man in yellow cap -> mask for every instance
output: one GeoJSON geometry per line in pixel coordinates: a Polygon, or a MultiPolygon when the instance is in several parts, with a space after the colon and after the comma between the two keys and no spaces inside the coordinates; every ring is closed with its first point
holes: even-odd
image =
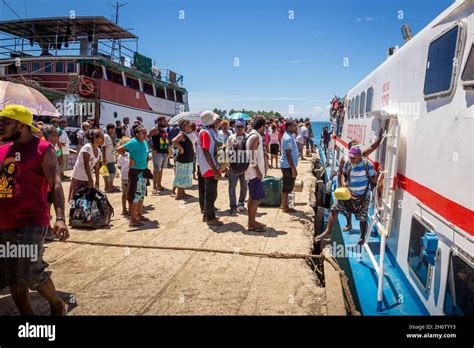
{"type": "Polygon", "coordinates": [[[62,242],[70,236],[65,222],[64,197],[55,149],[49,143],[32,135],[39,130],[33,126],[33,116],[28,108],[18,105],[8,105],[0,113],[0,139],[7,144],[0,145],[0,250],[10,250],[15,247],[19,249],[13,257],[1,254],[5,259],[0,261],[0,289],[9,286],[12,297],[21,315],[34,315],[29,295],[29,289],[36,290],[49,302],[52,315],[66,315],[66,305],[58,296],[51,278],[45,271],[47,265],[43,260],[43,244],[50,220],[47,198],[47,191],[49,187],[53,197],[56,219],[53,230],[62,242]]]}

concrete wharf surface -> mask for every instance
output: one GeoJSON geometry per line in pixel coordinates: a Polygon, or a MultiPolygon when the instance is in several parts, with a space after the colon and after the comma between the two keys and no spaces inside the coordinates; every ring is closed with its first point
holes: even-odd
{"type": "MultiPolygon", "coordinates": [[[[197,182],[187,193],[194,197],[185,201],[176,201],[169,190],[155,197],[149,193],[145,200],[146,215],[150,220],[142,229],[129,228],[127,219],[121,215],[121,192],[107,195],[116,212],[109,228],[97,230],[70,229],[70,240],[129,244],[220,249],[232,251],[236,254],[210,253],[206,252],[101,246],[54,242],[46,244],[44,258],[49,264],[48,268],[58,291],[69,304],[69,315],[328,315],[325,288],[318,286],[315,275],[305,259],[282,259],[242,256],[239,252],[312,254],[313,233],[312,212],[309,189],[314,186],[314,178],[311,171],[311,162],[309,158],[299,163],[299,176],[305,183],[303,192],[296,193],[296,213],[286,215],[277,207],[259,207],[258,220],[268,226],[266,233],[247,232],[247,215],[228,216],[228,180],[219,181],[217,206],[220,210],[216,213],[226,225],[218,228],[210,228],[202,221],[198,201],[197,182]]],[[[19,315],[7,289],[0,292],[0,315],[19,315]]],[[[49,315],[49,306],[36,292],[31,292],[36,314],[49,315]]],[[[163,183],[168,188],[172,187],[173,169],[165,169],[163,183]]],[[[270,169],[268,175],[281,176],[280,169],[270,169]]],[[[64,188],[66,195],[69,189],[69,182],[64,182],[64,188]]],[[[120,186],[120,179],[115,179],[115,185],[120,186]]]]}

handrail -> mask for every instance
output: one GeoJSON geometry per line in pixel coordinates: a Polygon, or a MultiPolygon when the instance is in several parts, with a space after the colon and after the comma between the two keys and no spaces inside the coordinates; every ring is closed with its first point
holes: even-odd
{"type": "Polygon", "coordinates": [[[461,236],[471,242],[474,242],[474,238],[468,235],[464,232],[459,229],[455,225],[444,218],[435,212],[431,209],[419,202],[416,204],[423,210],[424,210],[441,222],[453,230],[453,231],[461,236]]]}

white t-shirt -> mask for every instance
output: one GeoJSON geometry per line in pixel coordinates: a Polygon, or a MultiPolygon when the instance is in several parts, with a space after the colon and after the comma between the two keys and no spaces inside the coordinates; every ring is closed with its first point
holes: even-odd
{"type": "Polygon", "coordinates": [[[94,172],[94,167],[99,161],[101,157],[101,152],[98,148],[98,154],[95,158],[93,148],[91,144],[85,144],[81,149],[78,155],[78,157],[72,172],[72,178],[83,181],[88,181],[88,177],[86,171],[85,172],[84,157],[83,155],[86,151],[90,156],[89,165],[92,175],[94,172]]]}
{"type": "Polygon", "coordinates": [[[254,167],[256,163],[262,175],[265,176],[265,162],[263,144],[263,138],[256,130],[252,130],[252,132],[250,133],[246,143],[248,150],[254,141],[256,141],[254,137],[258,137],[259,144],[257,149],[251,154],[250,159],[250,165],[245,173],[245,178],[247,182],[257,177],[256,170],[254,167]]]}
{"type": "Polygon", "coordinates": [[[130,163],[130,157],[127,152],[126,155],[119,155],[118,158],[118,162],[121,172],[121,180],[128,180],[128,175],[130,163]]]}
{"type": "Polygon", "coordinates": [[[62,148],[62,154],[65,155],[69,155],[70,153],[70,142],[69,138],[65,129],[62,129],[61,134],[59,138],[59,143],[61,144],[62,148]]]}
{"type": "Polygon", "coordinates": [[[115,157],[115,149],[114,142],[112,138],[109,134],[105,134],[104,145],[102,146],[105,146],[105,162],[108,163],[114,163],[116,162],[115,157]]]}
{"type": "Polygon", "coordinates": [[[304,143],[306,138],[308,137],[308,129],[304,126],[298,128],[298,134],[296,140],[296,141],[300,143],[304,143]]]}

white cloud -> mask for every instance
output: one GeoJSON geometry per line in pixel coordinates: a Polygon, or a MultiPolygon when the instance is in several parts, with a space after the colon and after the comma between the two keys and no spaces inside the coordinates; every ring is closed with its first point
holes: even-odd
{"type": "Polygon", "coordinates": [[[293,60],[288,63],[290,64],[298,64],[303,63],[303,60],[293,60]]]}
{"type": "Polygon", "coordinates": [[[359,22],[367,22],[380,21],[384,19],[384,17],[379,17],[363,16],[365,17],[360,17],[356,18],[356,21],[359,22]]]}

